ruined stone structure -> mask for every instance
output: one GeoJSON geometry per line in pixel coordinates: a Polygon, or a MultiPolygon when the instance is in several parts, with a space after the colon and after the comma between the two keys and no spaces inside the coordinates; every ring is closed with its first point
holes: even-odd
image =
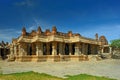
{"type": "Polygon", "coordinates": [[[2,60],[6,59],[8,54],[10,53],[9,46],[8,42],[4,43],[4,42],[3,40],[0,44],[0,59],[4,59],[2,60]]]}
{"type": "Polygon", "coordinates": [[[22,35],[17,38],[12,40],[12,44],[10,48],[11,56],[10,56],[12,60],[13,57],[13,60],[18,61],[76,61],[85,60],[89,60],[88,55],[95,55],[99,53],[108,52],[109,52],[109,48],[107,47],[104,48],[105,45],[108,45],[107,39],[103,36],[98,37],[98,34],[95,34],[95,39],[88,38],[84,37],[81,35],[77,33],[77,34],[72,33],[72,31],[68,31],[68,33],[64,33],[57,31],[57,29],[54,25],[51,32],[49,29],[44,30],[46,31],[44,33],[41,28],[42,27],[38,27],[37,31],[33,30],[32,31],[31,33],[26,32],[25,26],[22,30],[22,35]]]}

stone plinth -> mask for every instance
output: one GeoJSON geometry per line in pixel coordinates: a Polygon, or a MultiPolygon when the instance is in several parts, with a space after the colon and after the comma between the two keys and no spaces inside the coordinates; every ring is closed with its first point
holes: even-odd
{"type": "Polygon", "coordinates": [[[45,55],[39,56],[34,55],[30,56],[18,56],[16,57],[16,61],[27,62],[54,62],[67,61],[88,61],[88,59],[89,61],[88,56],[84,55],[78,55],[80,56],[74,55],[53,55],[55,56],[51,55],[45,55]]]}
{"type": "Polygon", "coordinates": [[[60,61],[70,61],[70,56],[68,55],[61,55],[60,57],[60,61]]]}

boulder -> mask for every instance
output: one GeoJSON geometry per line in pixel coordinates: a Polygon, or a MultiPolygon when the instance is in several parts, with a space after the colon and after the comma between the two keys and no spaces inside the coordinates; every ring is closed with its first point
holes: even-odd
{"type": "Polygon", "coordinates": [[[114,50],[112,56],[113,59],[120,59],[120,50],[114,50]]]}
{"type": "Polygon", "coordinates": [[[90,61],[99,61],[103,59],[98,55],[89,55],[88,57],[90,61]]]}
{"type": "Polygon", "coordinates": [[[110,54],[112,53],[101,53],[100,55],[102,59],[110,59],[112,55],[110,54]]]}

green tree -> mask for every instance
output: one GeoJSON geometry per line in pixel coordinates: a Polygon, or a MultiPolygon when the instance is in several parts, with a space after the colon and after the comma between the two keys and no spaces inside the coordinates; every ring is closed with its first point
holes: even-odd
{"type": "Polygon", "coordinates": [[[114,39],[116,40],[111,40],[111,45],[113,48],[120,49],[120,39],[114,39]]]}

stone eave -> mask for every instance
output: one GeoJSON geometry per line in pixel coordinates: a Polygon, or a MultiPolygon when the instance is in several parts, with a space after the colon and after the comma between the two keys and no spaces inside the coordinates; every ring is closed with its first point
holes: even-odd
{"type": "Polygon", "coordinates": [[[111,45],[103,45],[103,47],[109,47],[111,45]]]}
{"type": "Polygon", "coordinates": [[[32,39],[27,37],[28,36],[20,36],[18,40],[17,41],[18,43],[23,42],[31,43],[32,41],[32,39]]]}
{"type": "Polygon", "coordinates": [[[54,41],[59,42],[72,43],[80,42],[84,43],[93,44],[100,45],[101,44],[100,41],[96,41],[95,39],[91,39],[79,36],[74,36],[68,37],[55,35],[45,36],[41,35],[37,35],[33,37],[24,36],[20,36],[17,41],[18,42],[25,42],[29,43],[40,42],[53,42],[54,41]]]}

